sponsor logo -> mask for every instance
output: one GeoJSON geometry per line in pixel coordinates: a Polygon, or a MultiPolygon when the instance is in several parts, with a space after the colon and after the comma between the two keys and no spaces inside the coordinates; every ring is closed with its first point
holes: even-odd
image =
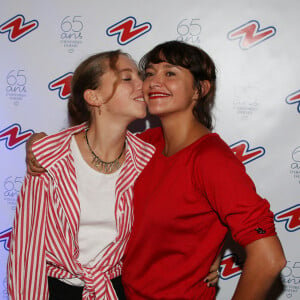
{"type": "Polygon", "coordinates": [[[300,90],[299,90],[295,92],[294,92],[286,97],[286,103],[289,104],[297,104],[297,109],[300,114],[300,90]]]}
{"type": "Polygon", "coordinates": [[[0,33],[4,33],[8,32],[8,39],[12,42],[14,42],[20,39],[34,30],[39,26],[39,22],[37,20],[33,20],[26,22],[24,16],[20,14],[18,14],[4,23],[0,25],[0,33]]]}
{"type": "Polygon", "coordinates": [[[4,198],[4,201],[8,201],[7,202],[13,212],[16,208],[17,199],[19,192],[20,192],[23,181],[23,177],[19,176],[7,176],[9,177],[5,178],[3,186],[4,190],[3,194],[4,198]]]}
{"type": "Polygon", "coordinates": [[[1,232],[0,233],[0,242],[3,242],[4,249],[8,251],[9,251],[10,247],[10,243],[11,239],[12,228],[10,228],[5,230],[1,232]]]}
{"type": "Polygon", "coordinates": [[[7,84],[6,89],[6,96],[10,98],[10,100],[12,100],[15,105],[17,105],[26,97],[27,91],[26,86],[27,80],[26,75],[24,70],[12,70],[7,74],[6,79],[7,84]]]}
{"type": "Polygon", "coordinates": [[[67,50],[69,53],[73,53],[76,48],[81,44],[83,43],[83,36],[82,31],[83,33],[84,25],[82,20],[82,16],[67,16],[62,19],[60,26],[61,31],[60,34],[60,41],[67,50]]]}
{"type": "Polygon", "coordinates": [[[293,177],[296,181],[297,179],[300,185],[300,146],[297,146],[293,151],[291,156],[293,161],[290,165],[290,173],[293,177]]]}
{"type": "Polygon", "coordinates": [[[178,23],[177,28],[177,35],[178,33],[177,39],[178,41],[182,41],[193,44],[200,44],[200,34],[202,29],[200,23],[200,19],[183,19],[178,23]]]}
{"type": "Polygon", "coordinates": [[[293,232],[300,229],[300,204],[297,204],[297,205],[290,207],[279,212],[274,215],[274,220],[278,222],[284,222],[285,224],[285,229],[290,232],[293,232]]]}
{"type": "Polygon", "coordinates": [[[7,149],[11,150],[19,146],[25,142],[34,132],[33,130],[27,130],[22,132],[21,130],[21,126],[20,125],[15,123],[4,129],[0,131],[0,141],[5,139],[5,145],[7,149]]]}
{"type": "Polygon", "coordinates": [[[251,149],[250,148],[249,144],[246,140],[242,140],[230,145],[231,149],[236,156],[244,165],[257,159],[261,157],[265,154],[265,149],[262,147],[258,147],[251,149]]]}
{"type": "Polygon", "coordinates": [[[136,25],[136,20],[134,17],[130,16],[114,24],[108,28],[107,27],[106,34],[109,36],[117,36],[117,42],[121,45],[125,45],[131,42],[141,36],[145,34],[151,30],[152,26],[149,22],[145,22],[139,25],[136,25]]]}
{"type": "Polygon", "coordinates": [[[237,115],[241,120],[246,121],[250,119],[259,109],[260,105],[260,99],[262,92],[259,87],[255,87],[250,85],[248,86],[241,86],[243,87],[237,86],[233,88],[232,105],[233,110],[235,111],[237,115]]]}
{"type": "MultiPolygon", "coordinates": [[[[287,298],[295,297],[293,296],[300,291],[300,261],[294,261],[288,260],[286,265],[284,269],[282,270],[281,274],[281,278],[283,283],[285,287],[284,292],[287,298]]],[[[298,296],[297,299],[299,299],[298,296]]],[[[295,299],[297,298],[292,298],[295,299]]]]}
{"type": "Polygon", "coordinates": [[[246,120],[250,117],[258,110],[259,102],[255,100],[251,102],[248,102],[244,100],[234,100],[233,105],[233,107],[236,111],[241,120],[246,120]]]}
{"type": "Polygon", "coordinates": [[[73,74],[72,72],[69,72],[57,78],[50,82],[48,86],[49,90],[53,91],[58,90],[59,94],[58,92],[59,98],[60,98],[63,100],[67,99],[70,95],[71,91],[71,81],[73,74]]]}
{"type": "Polygon", "coordinates": [[[230,254],[222,257],[222,259],[220,265],[220,270],[221,268],[220,274],[220,278],[224,279],[222,280],[227,280],[237,276],[241,274],[242,272],[242,264],[239,260],[238,256],[236,254],[232,253],[230,254]]]}
{"type": "Polygon", "coordinates": [[[227,34],[228,39],[230,40],[234,40],[239,39],[240,41],[239,45],[241,49],[246,50],[251,48],[261,43],[270,38],[276,34],[276,28],[272,26],[267,27],[263,29],[260,28],[260,26],[259,22],[255,20],[252,20],[234,29],[227,34]]]}

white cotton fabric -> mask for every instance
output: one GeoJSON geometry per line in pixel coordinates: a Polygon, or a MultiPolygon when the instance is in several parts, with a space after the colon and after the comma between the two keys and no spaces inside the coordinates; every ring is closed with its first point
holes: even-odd
{"type": "MultiPolygon", "coordinates": [[[[88,267],[93,267],[109,244],[113,242],[117,235],[115,216],[115,202],[116,204],[115,190],[116,182],[120,172],[120,169],[111,174],[103,174],[91,168],[83,158],[77,144],[74,135],[71,141],[71,150],[74,160],[77,181],[78,193],[80,204],[80,221],[78,237],[79,249],[79,255],[78,259],[81,264],[88,267]]],[[[74,285],[83,286],[84,282],[77,278],[71,279],[63,279],[64,282],[74,285]]]]}

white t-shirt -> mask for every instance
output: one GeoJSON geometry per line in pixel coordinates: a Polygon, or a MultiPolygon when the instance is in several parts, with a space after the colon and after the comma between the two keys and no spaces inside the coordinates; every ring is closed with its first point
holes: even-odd
{"type": "MultiPolygon", "coordinates": [[[[92,266],[100,259],[103,252],[108,245],[113,242],[117,235],[115,212],[115,201],[116,203],[115,190],[116,182],[120,172],[120,169],[111,174],[103,174],[93,169],[86,163],[81,154],[76,141],[72,136],[71,147],[71,151],[74,158],[74,162],[77,180],[78,195],[80,203],[80,221],[78,238],[79,248],[79,255],[78,259],[81,264],[87,266],[92,266]]],[[[73,285],[83,286],[84,282],[77,278],[71,279],[62,279],[65,283],[73,285]]]]}

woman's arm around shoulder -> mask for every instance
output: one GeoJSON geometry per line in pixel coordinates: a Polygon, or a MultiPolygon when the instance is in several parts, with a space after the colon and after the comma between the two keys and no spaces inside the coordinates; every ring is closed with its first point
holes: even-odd
{"type": "Polygon", "coordinates": [[[35,176],[37,176],[45,172],[45,169],[41,166],[40,166],[35,157],[32,150],[33,143],[37,141],[46,136],[47,135],[43,132],[39,132],[41,133],[36,133],[32,135],[31,136],[26,143],[26,161],[27,171],[30,175],[35,176]]]}

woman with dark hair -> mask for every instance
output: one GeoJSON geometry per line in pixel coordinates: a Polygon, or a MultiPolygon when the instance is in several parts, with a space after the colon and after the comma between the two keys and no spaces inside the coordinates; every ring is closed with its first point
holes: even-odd
{"type": "Polygon", "coordinates": [[[247,256],[241,277],[232,299],[251,300],[265,299],[268,290],[285,264],[285,258],[274,228],[273,217],[269,203],[256,193],[254,184],[245,171],[245,167],[235,156],[231,150],[216,133],[211,133],[212,125],[211,110],[213,106],[216,83],[215,65],[210,57],[201,49],[178,41],[171,41],[159,45],[145,55],[139,64],[144,74],[143,90],[146,103],[150,113],[159,117],[163,127],[150,129],[143,134],[142,139],[155,146],[156,151],[134,185],[134,222],[131,235],[125,253],[122,279],[127,299],[137,300],[142,299],[204,299],[215,299],[215,289],[209,289],[203,280],[211,264],[220,251],[229,228],[235,241],[245,248],[247,256]]]}

